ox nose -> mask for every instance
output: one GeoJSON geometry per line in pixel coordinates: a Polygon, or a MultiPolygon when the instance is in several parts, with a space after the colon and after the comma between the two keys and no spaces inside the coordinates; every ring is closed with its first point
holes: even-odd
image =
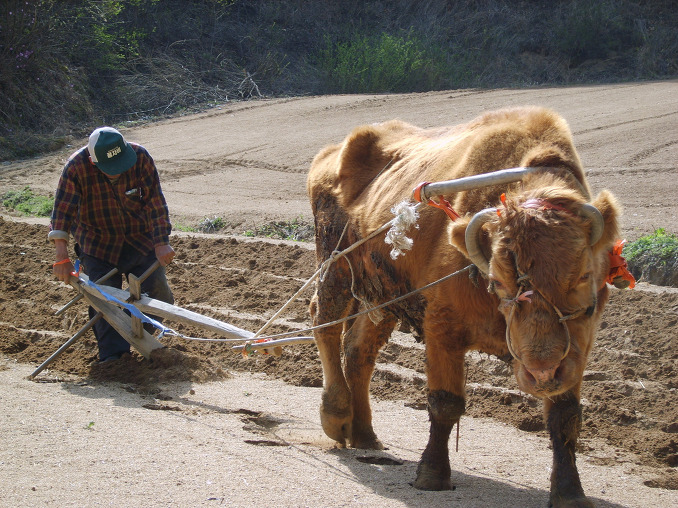
{"type": "Polygon", "coordinates": [[[546,368],[535,368],[531,369],[526,367],[527,372],[534,378],[536,386],[542,386],[551,383],[555,380],[558,369],[560,367],[560,363],[546,368]]]}

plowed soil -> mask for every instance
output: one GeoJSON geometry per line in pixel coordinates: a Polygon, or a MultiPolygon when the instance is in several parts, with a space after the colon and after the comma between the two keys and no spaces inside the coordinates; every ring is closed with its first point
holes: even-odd
{"type": "MultiPolygon", "coordinates": [[[[247,238],[240,233],[274,220],[310,219],[310,208],[305,197],[305,175],[313,155],[326,144],[340,141],[355,124],[398,118],[423,126],[453,124],[470,119],[485,110],[519,104],[539,104],[555,108],[569,120],[594,192],[609,187],[624,206],[623,233],[630,240],[661,226],[676,233],[674,193],[678,158],[678,82],[588,88],[452,92],[395,96],[338,96],[228,104],[206,113],[126,130],[126,136],[145,145],[157,161],[174,224],[193,224],[206,217],[221,216],[229,226],[219,234],[175,233],[171,241],[178,255],[167,272],[177,305],[255,332],[315,273],[316,261],[312,243],[247,238]]],[[[599,466],[626,464],[628,472],[672,502],[678,498],[678,289],[659,287],[640,282],[635,290],[613,290],[588,366],[583,386],[584,422],[578,457],[599,466]]],[[[96,365],[96,341],[89,331],[35,379],[98,385],[122,384],[135,393],[159,396],[169,385],[187,383],[198,386],[248,373],[259,373],[297,387],[322,387],[322,372],[314,344],[288,346],[281,357],[257,354],[245,360],[229,343],[200,341],[169,335],[160,339],[167,348],[154,352],[152,362],[135,353],[112,364],[96,365]]],[[[53,248],[46,240],[47,223],[4,214],[0,221],[0,357],[6,371],[16,362],[36,368],[87,322],[86,307],[80,302],[58,317],[54,313],[76,294],[52,276],[53,248]]],[[[472,418],[488,417],[515,427],[523,434],[545,437],[540,402],[518,390],[510,366],[493,356],[469,354],[467,415],[472,418]]],[[[423,348],[406,333],[398,333],[381,353],[371,389],[376,400],[402,403],[426,420],[423,348]]],[[[40,159],[14,162],[0,167],[1,188],[53,189],[67,153],[85,142],[74,139],[72,148],[40,159]]],[[[303,331],[309,325],[308,306],[311,290],[298,296],[266,333],[303,331]]],[[[217,334],[179,324],[167,323],[185,337],[220,339],[217,334]]],[[[283,505],[325,505],[292,497],[283,505]]],[[[598,496],[618,507],[614,491],[598,496]]],[[[173,409],[156,396],[153,409],[173,409]]],[[[638,497],[624,506],[652,506],[638,497]]],[[[13,506],[31,499],[12,493],[13,506]]],[[[195,505],[184,498],[176,506],[195,505]]],[[[5,405],[3,411],[22,411],[5,405]]],[[[3,455],[12,447],[1,445],[3,455]]],[[[476,506],[467,497],[465,506],[476,506]]]]}

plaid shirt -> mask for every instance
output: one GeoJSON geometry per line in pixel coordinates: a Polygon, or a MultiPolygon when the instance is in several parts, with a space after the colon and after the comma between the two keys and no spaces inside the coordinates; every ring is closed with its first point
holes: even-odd
{"type": "Polygon", "coordinates": [[[71,156],[64,167],[56,192],[50,227],[50,239],[67,237],[70,232],[84,253],[115,265],[118,261],[124,242],[128,243],[145,255],[157,246],[169,244],[169,235],[171,231],[168,208],[160,186],[159,176],[153,160],[144,147],[134,143],[129,143],[137,154],[137,163],[113,182],[90,161],[88,148],[84,147],[71,156]]]}

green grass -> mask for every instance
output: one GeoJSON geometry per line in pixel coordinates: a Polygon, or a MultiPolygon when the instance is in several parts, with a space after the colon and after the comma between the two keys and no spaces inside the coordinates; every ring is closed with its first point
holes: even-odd
{"type": "Polygon", "coordinates": [[[326,36],[324,40],[324,46],[316,57],[320,68],[324,72],[328,90],[341,93],[406,92],[440,89],[444,86],[447,64],[444,51],[427,44],[424,38],[411,31],[396,34],[382,33],[378,35],[355,34],[349,41],[335,43],[326,36]]]}
{"type": "Polygon", "coordinates": [[[196,232],[199,230],[195,227],[194,227],[180,223],[173,223],[172,225],[172,229],[176,231],[187,232],[196,232]]]}
{"type": "Polygon", "coordinates": [[[642,259],[648,259],[654,264],[665,264],[678,258],[678,236],[668,232],[663,228],[659,228],[649,235],[644,236],[633,242],[626,245],[623,250],[623,254],[629,263],[634,263],[638,262],[642,259]]]}
{"type": "Polygon", "coordinates": [[[28,185],[19,191],[9,191],[4,193],[1,197],[3,207],[29,216],[50,217],[53,207],[54,201],[54,196],[44,196],[36,195],[31,188],[28,185]]]}

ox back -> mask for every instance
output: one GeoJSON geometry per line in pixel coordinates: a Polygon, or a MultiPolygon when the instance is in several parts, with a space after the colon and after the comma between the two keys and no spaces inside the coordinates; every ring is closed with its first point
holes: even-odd
{"type": "Polygon", "coordinates": [[[319,281],[310,308],[314,327],[347,318],[345,322],[317,329],[315,337],[323,368],[324,384],[320,413],[324,432],[341,444],[370,449],[384,448],[372,429],[369,386],[377,355],[398,324],[425,342],[430,435],[413,484],[418,489],[439,490],[452,488],[448,443],[451,430],[465,410],[464,355],[473,349],[511,359],[520,389],[543,399],[545,420],[553,446],[550,504],[554,506],[591,506],[581,487],[575,460],[575,447],[581,423],[580,388],[585,365],[608,294],[609,253],[617,237],[619,209],[612,194],[604,190],[593,199],[567,123],[555,112],[534,106],[491,112],[461,126],[423,129],[398,121],[357,127],[339,144],[326,147],[313,159],[307,184],[315,221],[317,262],[320,266],[336,252],[354,245],[393,219],[392,207],[411,198],[413,189],[421,182],[439,182],[517,167],[539,167],[519,182],[478,188],[445,196],[460,218],[452,220],[437,207],[422,207],[416,225],[407,232],[413,245],[404,255],[393,256],[382,232],[335,259],[319,281]],[[462,276],[453,277],[374,312],[358,313],[409,293],[469,266],[462,276]]]}

